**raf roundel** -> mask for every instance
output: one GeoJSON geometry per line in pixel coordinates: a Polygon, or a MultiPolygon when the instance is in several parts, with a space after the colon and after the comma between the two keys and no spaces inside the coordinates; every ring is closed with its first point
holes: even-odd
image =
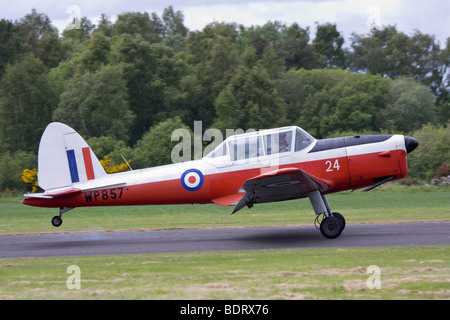
{"type": "Polygon", "coordinates": [[[184,172],[181,177],[181,183],[184,188],[189,191],[196,191],[200,189],[202,187],[204,180],[203,174],[199,170],[195,169],[189,169],[184,172]]]}

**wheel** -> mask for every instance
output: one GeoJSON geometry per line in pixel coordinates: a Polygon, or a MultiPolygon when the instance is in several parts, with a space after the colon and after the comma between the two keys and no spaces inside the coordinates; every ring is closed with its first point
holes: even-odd
{"type": "Polygon", "coordinates": [[[341,223],[342,227],[342,230],[344,230],[346,225],[346,221],[343,215],[337,212],[333,212],[332,215],[337,218],[338,218],[341,223]]]}
{"type": "Polygon", "coordinates": [[[336,217],[332,216],[328,216],[330,217],[326,217],[321,223],[320,226],[320,230],[323,236],[329,239],[334,239],[338,237],[341,233],[343,229],[340,220],[336,217]]]}
{"type": "Polygon", "coordinates": [[[54,227],[58,227],[61,226],[62,222],[63,222],[61,217],[59,216],[54,216],[51,221],[51,222],[54,227]]]}

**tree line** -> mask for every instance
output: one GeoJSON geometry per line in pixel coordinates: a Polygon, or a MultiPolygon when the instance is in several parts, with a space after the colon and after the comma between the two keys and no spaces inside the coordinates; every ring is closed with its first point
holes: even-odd
{"type": "MultiPolygon", "coordinates": [[[[0,19],[0,190],[23,187],[16,180],[22,169],[36,167],[36,155],[41,135],[47,124],[53,121],[64,122],[79,132],[88,142],[100,158],[107,155],[109,160],[121,163],[120,153],[131,159],[135,167],[151,166],[170,162],[170,150],[176,142],[170,141],[171,132],[178,128],[193,129],[194,121],[201,120],[204,130],[212,126],[223,131],[228,128],[261,129],[287,125],[299,125],[317,138],[356,133],[409,133],[432,128],[443,131],[442,137],[449,142],[448,124],[450,117],[450,37],[442,48],[433,36],[416,31],[409,36],[392,26],[372,30],[366,34],[353,34],[348,45],[335,23],[316,24],[316,31],[295,23],[290,25],[277,21],[270,21],[261,26],[244,27],[235,23],[212,22],[200,30],[190,30],[185,26],[183,13],[170,6],[162,13],[128,12],[120,14],[114,23],[103,13],[96,25],[84,16],[60,33],[46,15],[35,10],[16,21],[0,19]]],[[[450,162],[448,147],[432,162],[450,162]]],[[[419,178],[429,178],[436,167],[414,173],[419,178]]]]}

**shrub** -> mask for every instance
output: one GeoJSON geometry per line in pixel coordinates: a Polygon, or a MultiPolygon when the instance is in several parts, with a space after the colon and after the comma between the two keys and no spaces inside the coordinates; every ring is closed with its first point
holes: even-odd
{"type": "MultiPolygon", "coordinates": [[[[108,174],[129,171],[129,169],[128,165],[124,162],[123,161],[120,165],[116,164],[114,160],[110,159],[108,156],[104,156],[104,157],[100,162],[103,167],[108,174]]],[[[126,161],[131,162],[131,159],[126,161]]]]}
{"type": "Polygon", "coordinates": [[[450,123],[445,127],[428,124],[419,129],[409,134],[420,142],[418,148],[408,155],[409,176],[427,180],[429,180],[435,176],[437,172],[435,171],[444,163],[448,163],[450,158],[450,123]]]}
{"type": "Polygon", "coordinates": [[[435,178],[439,179],[441,177],[446,177],[450,175],[450,166],[448,163],[444,162],[437,168],[435,178]]]}
{"type": "Polygon", "coordinates": [[[24,169],[22,173],[21,180],[25,183],[26,183],[28,191],[32,192],[30,193],[34,193],[36,192],[38,188],[37,173],[38,173],[37,169],[24,169]]]}

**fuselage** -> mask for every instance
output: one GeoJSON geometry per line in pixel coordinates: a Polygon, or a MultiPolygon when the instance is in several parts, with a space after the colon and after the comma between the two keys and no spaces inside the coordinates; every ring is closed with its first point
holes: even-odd
{"type": "MultiPolygon", "coordinates": [[[[69,207],[172,204],[196,204],[215,203],[221,205],[228,205],[238,201],[243,194],[242,186],[248,180],[261,174],[284,168],[299,168],[309,174],[325,181],[332,186],[328,193],[367,187],[386,177],[397,179],[403,178],[407,173],[408,138],[401,135],[369,135],[317,140],[308,135],[305,131],[297,127],[288,127],[279,129],[240,135],[228,138],[213,151],[202,159],[157,167],[107,175],[101,178],[73,185],[80,192],[66,193],[61,196],[23,199],[24,204],[43,207],[69,207]],[[281,147],[281,142],[277,139],[284,133],[288,135],[289,144],[287,149],[274,151],[275,147],[281,147]],[[276,141],[273,135],[278,135],[276,141]]],[[[65,190],[45,190],[50,196],[65,190]]]]}

